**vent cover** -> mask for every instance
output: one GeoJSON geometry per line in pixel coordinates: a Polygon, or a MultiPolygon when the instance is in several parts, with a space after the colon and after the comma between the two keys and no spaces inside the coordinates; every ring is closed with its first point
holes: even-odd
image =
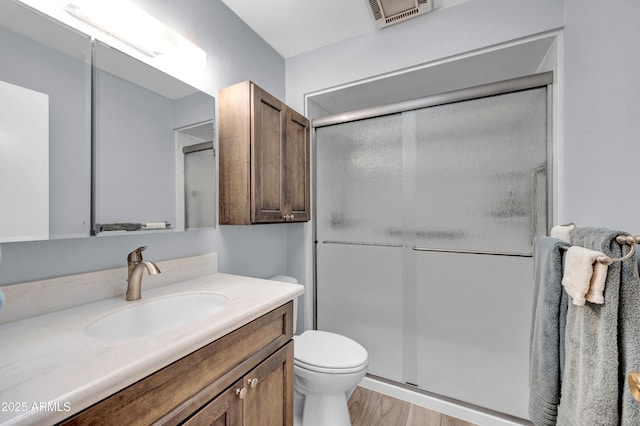
{"type": "Polygon", "coordinates": [[[433,0],[365,0],[371,11],[376,28],[380,28],[400,22],[427,12],[431,11],[433,7],[433,0]]]}

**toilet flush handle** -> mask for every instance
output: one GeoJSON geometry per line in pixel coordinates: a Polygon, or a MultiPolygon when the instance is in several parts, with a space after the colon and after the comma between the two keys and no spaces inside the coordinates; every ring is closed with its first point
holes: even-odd
{"type": "Polygon", "coordinates": [[[255,389],[257,386],[258,382],[258,378],[250,378],[252,379],[247,379],[248,385],[253,389],[255,389]]]}

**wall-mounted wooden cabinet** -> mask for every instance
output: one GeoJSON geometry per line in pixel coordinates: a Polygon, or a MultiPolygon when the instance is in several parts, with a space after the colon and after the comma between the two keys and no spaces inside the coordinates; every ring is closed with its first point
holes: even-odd
{"type": "Polygon", "coordinates": [[[310,125],[309,120],[251,82],[246,81],[221,90],[219,94],[219,135],[220,189],[219,208],[220,224],[247,224],[308,221],[310,217],[310,148],[309,139],[310,125]]]}

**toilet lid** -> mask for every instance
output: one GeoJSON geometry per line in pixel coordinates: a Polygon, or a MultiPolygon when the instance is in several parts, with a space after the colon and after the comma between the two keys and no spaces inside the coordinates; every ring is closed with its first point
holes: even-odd
{"type": "Polygon", "coordinates": [[[294,362],[311,367],[319,367],[325,369],[351,369],[361,367],[367,365],[368,354],[365,348],[356,342],[344,336],[329,332],[313,330],[307,330],[300,335],[295,337],[294,350],[294,362]]]}

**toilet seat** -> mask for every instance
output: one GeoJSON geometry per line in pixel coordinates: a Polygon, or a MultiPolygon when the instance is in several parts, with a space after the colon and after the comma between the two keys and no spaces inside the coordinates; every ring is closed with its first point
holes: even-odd
{"type": "Polygon", "coordinates": [[[333,374],[344,374],[355,373],[366,369],[368,362],[365,362],[359,366],[350,368],[344,368],[340,369],[332,368],[326,368],[314,365],[306,364],[301,362],[294,359],[294,366],[302,369],[318,373],[333,374]]]}
{"type": "Polygon", "coordinates": [[[356,342],[344,336],[329,332],[314,330],[307,330],[300,335],[294,337],[294,365],[309,370],[323,373],[338,374],[344,374],[357,372],[366,368],[368,363],[368,354],[365,348],[356,342]]]}

